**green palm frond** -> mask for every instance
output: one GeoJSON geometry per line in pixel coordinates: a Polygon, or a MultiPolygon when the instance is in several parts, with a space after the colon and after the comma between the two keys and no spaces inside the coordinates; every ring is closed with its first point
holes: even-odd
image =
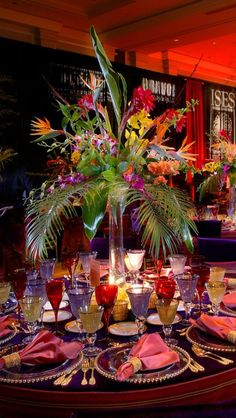
{"type": "Polygon", "coordinates": [[[199,193],[199,200],[201,201],[204,196],[207,192],[210,193],[212,193],[220,189],[221,187],[221,174],[219,173],[210,176],[201,183],[197,190],[199,193]]]}
{"type": "Polygon", "coordinates": [[[17,154],[13,149],[7,148],[0,148],[0,172],[3,168],[4,169],[6,163],[10,161],[17,154]]]}
{"type": "Polygon", "coordinates": [[[179,249],[183,240],[191,251],[192,240],[191,242],[191,229],[196,232],[196,228],[194,222],[189,218],[189,213],[193,206],[189,198],[187,198],[185,193],[180,190],[171,188],[167,192],[166,187],[157,187],[159,188],[150,187],[147,194],[137,190],[130,190],[128,194],[128,202],[129,204],[139,200],[141,205],[137,208],[137,218],[141,229],[143,230],[142,235],[142,245],[149,248],[149,252],[157,257],[161,246],[166,257],[167,252],[174,253],[179,249]]]}

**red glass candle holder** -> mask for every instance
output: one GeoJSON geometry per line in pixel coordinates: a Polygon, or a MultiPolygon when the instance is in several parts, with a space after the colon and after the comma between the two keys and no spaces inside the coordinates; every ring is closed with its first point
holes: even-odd
{"type": "Polygon", "coordinates": [[[102,320],[104,323],[104,328],[106,333],[108,333],[109,320],[116,300],[118,292],[118,286],[113,284],[99,284],[95,289],[95,294],[96,300],[98,304],[104,307],[104,311],[103,313],[102,320]]]}
{"type": "Polygon", "coordinates": [[[176,283],[174,279],[170,277],[166,276],[162,276],[155,280],[155,290],[158,298],[161,299],[172,299],[174,296],[176,288],[176,283]]]}

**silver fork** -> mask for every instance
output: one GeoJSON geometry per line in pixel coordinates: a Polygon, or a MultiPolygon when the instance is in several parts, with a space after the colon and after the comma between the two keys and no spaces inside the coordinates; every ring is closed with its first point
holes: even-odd
{"type": "Polygon", "coordinates": [[[95,362],[95,358],[91,358],[90,361],[91,377],[90,375],[89,383],[90,385],[94,385],[96,384],[96,380],[94,376],[95,362]]]}

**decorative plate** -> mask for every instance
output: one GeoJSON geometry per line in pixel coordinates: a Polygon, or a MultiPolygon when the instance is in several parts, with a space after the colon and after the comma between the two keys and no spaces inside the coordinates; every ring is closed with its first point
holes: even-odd
{"type": "MultiPolygon", "coordinates": [[[[65,327],[64,327],[66,331],[76,333],[80,333],[82,332],[82,328],[81,330],[77,325],[76,320],[72,321],[71,321],[65,324],[65,327]]],[[[101,329],[103,327],[103,323],[101,322],[100,321],[99,328],[97,329],[101,329]]],[[[79,322],[81,323],[80,320],[79,322]]]]}
{"type": "MultiPolygon", "coordinates": [[[[136,323],[131,321],[126,321],[128,322],[123,322],[115,323],[109,326],[109,332],[114,335],[121,336],[133,336],[138,334],[138,328],[136,323]]],[[[145,329],[146,331],[146,326],[145,329]]]]}
{"type": "Polygon", "coordinates": [[[13,326],[9,327],[9,332],[8,334],[1,337],[0,338],[0,345],[4,344],[9,341],[13,338],[14,338],[17,333],[17,329],[16,327],[12,325],[13,326]]]}
{"type": "Polygon", "coordinates": [[[230,308],[226,306],[222,303],[221,302],[220,308],[220,312],[224,314],[224,315],[236,317],[236,308],[230,308]]]}
{"type": "MultiPolygon", "coordinates": [[[[21,365],[14,368],[8,369],[1,369],[0,374],[0,382],[10,383],[17,384],[21,384],[34,383],[51,379],[56,378],[66,372],[69,372],[78,367],[82,364],[83,356],[82,350],[76,359],[70,360],[69,359],[60,364],[42,365],[33,366],[31,365],[21,365]]],[[[10,354],[10,353],[18,351],[26,345],[22,344],[18,345],[11,346],[8,351],[4,350],[4,355],[10,354]]]]}
{"type": "MultiPolygon", "coordinates": [[[[69,304],[70,303],[66,300],[62,300],[60,304],[59,308],[62,309],[68,306],[69,304]]],[[[47,301],[44,306],[44,309],[47,310],[53,310],[51,303],[48,301],[47,301]]]]}
{"type": "MultiPolygon", "coordinates": [[[[160,320],[159,315],[158,313],[152,313],[147,317],[146,322],[152,325],[158,325],[162,326],[162,324],[160,320]]],[[[176,313],[174,320],[172,324],[175,324],[181,321],[182,319],[181,315],[177,314],[176,313]]]]}
{"type": "MultiPolygon", "coordinates": [[[[47,323],[51,323],[55,322],[55,318],[54,311],[50,311],[52,310],[44,312],[43,317],[43,322],[47,323]]],[[[72,313],[68,311],[60,310],[58,312],[58,322],[67,320],[68,319],[72,317],[72,313]]]]}
{"type": "Polygon", "coordinates": [[[186,337],[192,344],[196,344],[201,347],[205,349],[224,352],[235,352],[236,350],[236,346],[225,340],[216,337],[203,331],[198,328],[194,326],[190,326],[192,327],[189,327],[186,333],[186,337]]]}
{"type": "MultiPolygon", "coordinates": [[[[189,367],[190,359],[189,355],[186,351],[181,348],[176,346],[177,347],[170,347],[178,353],[180,358],[180,362],[176,362],[164,368],[144,371],[140,371],[136,373],[125,381],[126,382],[138,384],[150,384],[160,382],[169,379],[173,378],[181,374],[189,367]]],[[[134,343],[129,343],[127,344],[123,344],[118,347],[112,347],[107,349],[103,351],[97,356],[96,361],[96,368],[99,373],[109,379],[117,380],[116,376],[116,372],[121,364],[127,361],[130,350],[134,343]]]]}
{"type": "Polygon", "coordinates": [[[18,304],[16,300],[15,299],[10,297],[7,301],[3,306],[3,313],[6,314],[13,312],[17,307],[18,304]]]}

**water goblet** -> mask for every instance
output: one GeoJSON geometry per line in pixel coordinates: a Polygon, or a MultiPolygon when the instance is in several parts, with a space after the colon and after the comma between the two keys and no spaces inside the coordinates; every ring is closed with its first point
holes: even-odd
{"type": "Polygon", "coordinates": [[[60,336],[63,333],[58,330],[58,314],[60,303],[61,303],[65,287],[64,281],[65,280],[57,278],[59,279],[53,278],[55,279],[50,279],[46,281],[46,290],[48,299],[52,306],[54,312],[55,318],[55,334],[60,336]]]}
{"type": "Polygon", "coordinates": [[[160,320],[162,324],[162,329],[165,337],[164,338],[164,342],[168,345],[177,345],[179,341],[175,340],[177,339],[171,338],[172,330],[172,324],[174,320],[179,302],[177,299],[158,299],[155,304],[160,320]]]}
{"type": "Polygon", "coordinates": [[[95,251],[91,252],[79,252],[79,259],[82,265],[83,270],[87,284],[88,286],[89,284],[89,279],[91,268],[91,259],[96,259],[97,255],[97,252],[95,251]]]}
{"type": "Polygon", "coordinates": [[[190,318],[192,300],[195,293],[198,280],[199,276],[195,274],[187,273],[187,272],[180,275],[175,276],[179,289],[181,298],[184,303],[185,315],[185,319],[181,322],[187,326],[189,326],[189,316],[190,318]]]}
{"type": "Polygon", "coordinates": [[[47,280],[52,278],[53,277],[56,264],[56,261],[58,261],[54,258],[48,258],[50,259],[41,260],[40,263],[40,275],[43,279],[47,280]]]}
{"type": "Polygon", "coordinates": [[[36,278],[38,279],[33,279],[29,281],[28,280],[24,294],[26,296],[38,296],[42,298],[43,300],[39,318],[38,317],[37,330],[44,328],[43,324],[44,306],[47,301],[46,282],[45,280],[40,277],[36,278]]]}
{"type": "Polygon", "coordinates": [[[23,339],[23,343],[28,343],[32,341],[35,334],[36,333],[37,321],[40,315],[40,313],[44,300],[42,297],[38,296],[26,295],[28,296],[23,296],[23,298],[19,300],[20,305],[24,316],[25,321],[27,324],[27,328],[29,331],[29,335],[23,339]]]}
{"type": "Polygon", "coordinates": [[[138,283],[139,271],[143,263],[144,256],[145,254],[145,250],[131,249],[132,250],[128,250],[127,253],[131,270],[132,271],[130,271],[133,277],[135,283],[138,283]]]}
{"type": "Polygon", "coordinates": [[[108,334],[108,332],[109,320],[115,303],[118,293],[118,286],[114,284],[101,284],[95,287],[95,295],[98,306],[99,305],[103,306],[104,310],[102,318],[102,320],[104,324],[105,333],[108,334]]]}
{"type": "Polygon", "coordinates": [[[79,314],[83,327],[86,332],[86,339],[89,345],[82,349],[85,356],[90,356],[94,357],[102,351],[99,347],[95,346],[96,337],[96,331],[98,330],[99,326],[104,310],[103,306],[96,305],[90,304],[92,305],[86,305],[80,308],[79,309],[79,314]]]}
{"type": "Polygon", "coordinates": [[[211,280],[206,283],[206,287],[212,306],[212,311],[214,315],[219,315],[220,304],[224,296],[226,288],[226,284],[225,282],[216,280],[214,281],[211,280]]]}
{"type": "Polygon", "coordinates": [[[70,303],[70,306],[72,313],[76,319],[76,323],[78,328],[79,334],[80,334],[78,339],[80,340],[84,340],[83,336],[84,330],[82,325],[81,324],[80,320],[79,309],[85,306],[89,306],[94,289],[95,288],[89,287],[84,287],[80,286],[82,287],[70,288],[67,291],[70,303]]]}
{"type": "Polygon", "coordinates": [[[172,271],[174,275],[181,274],[184,272],[185,266],[185,265],[187,258],[185,255],[181,254],[174,254],[168,257],[172,271]]]}
{"type": "Polygon", "coordinates": [[[155,280],[154,285],[155,291],[158,298],[165,299],[172,299],[174,296],[176,289],[176,284],[175,280],[171,277],[166,276],[162,276],[155,280]]]}
{"type": "Polygon", "coordinates": [[[197,291],[199,298],[199,314],[201,314],[202,310],[202,305],[203,305],[202,301],[203,297],[203,294],[205,290],[205,286],[206,282],[208,282],[210,275],[210,267],[206,264],[202,264],[200,265],[191,267],[191,272],[199,276],[198,279],[196,289],[197,287],[197,291]]]}
{"type": "Polygon", "coordinates": [[[7,301],[9,297],[11,287],[9,282],[0,282],[0,314],[4,314],[4,305],[7,301]]]}
{"type": "Polygon", "coordinates": [[[127,293],[130,301],[132,311],[135,317],[135,321],[137,325],[138,329],[138,335],[139,337],[144,333],[145,329],[145,321],[147,314],[148,310],[148,306],[151,294],[152,294],[153,290],[151,287],[144,286],[136,284],[126,290],[127,293]]]}

